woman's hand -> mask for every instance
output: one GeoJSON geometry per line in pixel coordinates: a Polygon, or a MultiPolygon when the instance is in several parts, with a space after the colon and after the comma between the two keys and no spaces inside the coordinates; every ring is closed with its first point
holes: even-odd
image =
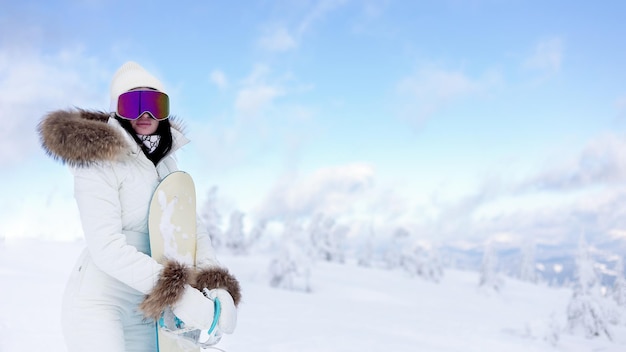
{"type": "Polygon", "coordinates": [[[214,319],[214,302],[208,298],[200,291],[188,285],[186,285],[183,295],[172,307],[172,312],[188,326],[194,328],[204,330],[210,329],[214,319]]]}
{"type": "Polygon", "coordinates": [[[235,329],[237,321],[237,312],[235,304],[233,299],[229,292],[223,289],[214,289],[210,290],[206,290],[208,296],[212,299],[218,299],[221,306],[221,310],[220,315],[218,321],[218,327],[220,332],[228,334],[232,334],[235,329]]]}

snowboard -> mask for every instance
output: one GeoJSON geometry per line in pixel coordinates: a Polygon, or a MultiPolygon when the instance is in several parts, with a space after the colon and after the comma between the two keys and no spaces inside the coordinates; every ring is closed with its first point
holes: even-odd
{"type": "MultiPolygon", "coordinates": [[[[164,263],[166,259],[172,259],[191,267],[195,266],[196,240],[196,199],[195,186],[192,178],[187,172],[177,171],[166,176],[158,185],[152,197],[149,210],[149,230],[151,255],[158,263],[164,263]]],[[[156,323],[158,352],[201,352],[200,347],[171,332],[171,325],[180,323],[169,308],[160,320],[156,323]],[[164,319],[170,323],[164,323],[164,319]]]]}

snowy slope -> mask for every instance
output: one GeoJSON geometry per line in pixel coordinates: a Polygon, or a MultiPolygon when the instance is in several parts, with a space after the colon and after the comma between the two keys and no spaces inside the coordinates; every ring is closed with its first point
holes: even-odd
{"type": "MultiPolygon", "coordinates": [[[[269,287],[267,273],[269,258],[261,256],[239,257],[221,255],[220,259],[241,279],[244,297],[239,314],[239,323],[235,334],[224,338],[218,346],[230,352],[241,351],[465,351],[626,351],[626,329],[614,329],[615,341],[611,342],[604,337],[591,340],[561,332],[555,347],[546,340],[555,325],[562,330],[570,291],[533,285],[509,279],[501,293],[480,291],[477,287],[478,273],[447,270],[441,283],[437,284],[406,276],[403,272],[361,268],[356,266],[318,263],[313,268],[313,293],[292,292],[269,287]]],[[[66,278],[82,248],[82,243],[20,241],[0,244],[0,309],[3,313],[0,319],[0,352],[43,351],[52,352],[65,351],[59,323],[61,296],[66,278]]]]}

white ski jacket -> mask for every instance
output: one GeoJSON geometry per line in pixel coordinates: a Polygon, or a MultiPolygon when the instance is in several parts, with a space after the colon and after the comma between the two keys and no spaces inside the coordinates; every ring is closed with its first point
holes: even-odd
{"type": "MultiPolygon", "coordinates": [[[[147,295],[156,285],[163,266],[149,256],[148,217],[149,206],[153,191],[161,180],[170,173],[178,170],[173,153],[189,141],[177,129],[172,129],[173,141],[172,151],[155,166],[144,154],[140,148],[128,134],[124,132],[116,119],[109,119],[108,124],[119,131],[125,139],[128,146],[127,150],[114,161],[100,162],[89,167],[73,166],[75,195],[89,253],[97,267],[106,273],[142,293],[147,295]]],[[[197,263],[202,267],[218,266],[207,232],[202,225],[198,224],[198,237],[197,263]]]]}
{"type": "Polygon", "coordinates": [[[170,173],[178,169],[173,153],[189,142],[173,121],[171,130],[173,141],[172,150],[155,166],[145,155],[139,146],[114,118],[110,118],[108,113],[82,110],[62,110],[48,114],[38,126],[43,148],[51,156],[62,161],[70,166],[75,179],[75,196],[80,214],[89,256],[98,269],[142,294],[153,305],[141,307],[146,316],[154,318],[163,307],[171,304],[182,294],[178,280],[183,280],[197,288],[224,288],[232,295],[235,303],[239,304],[240,290],[237,280],[225,269],[221,267],[216,259],[208,234],[198,222],[196,265],[192,273],[179,272],[190,268],[175,265],[172,270],[165,270],[163,266],[150,257],[148,230],[148,210],[152,195],[160,180],[170,173]]]}

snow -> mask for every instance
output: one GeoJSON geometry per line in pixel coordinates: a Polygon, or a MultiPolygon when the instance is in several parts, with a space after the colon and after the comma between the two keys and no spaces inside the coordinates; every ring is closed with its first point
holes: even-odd
{"type": "MultiPolygon", "coordinates": [[[[443,351],[511,352],[520,351],[626,351],[626,327],[612,326],[614,342],[604,337],[589,339],[564,332],[567,305],[572,293],[570,289],[531,284],[508,278],[499,292],[478,288],[479,273],[446,269],[441,281],[437,283],[409,276],[401,271],[360,267],[350,262],[343,264],[317,262],[312,268],[310,293],[291,291],[270,287],[268,269],[271,258],[263,255],[242,256],[220,254],[220,259],[241,281],[243,293],[236,332],[223,338],[218,347],[230,352],[243,351],[275,352],[292,351],[443,351]],[[555,331],[559,337],[554,346],[549,340],[555,331]]],[[[0,241],[0,334],[0,352],[38,351],[57,352],[65,350],[60,324],[60,304],[65,282],[84,245],[80,242],[50,242],[30,240],[0,241]]]]}

